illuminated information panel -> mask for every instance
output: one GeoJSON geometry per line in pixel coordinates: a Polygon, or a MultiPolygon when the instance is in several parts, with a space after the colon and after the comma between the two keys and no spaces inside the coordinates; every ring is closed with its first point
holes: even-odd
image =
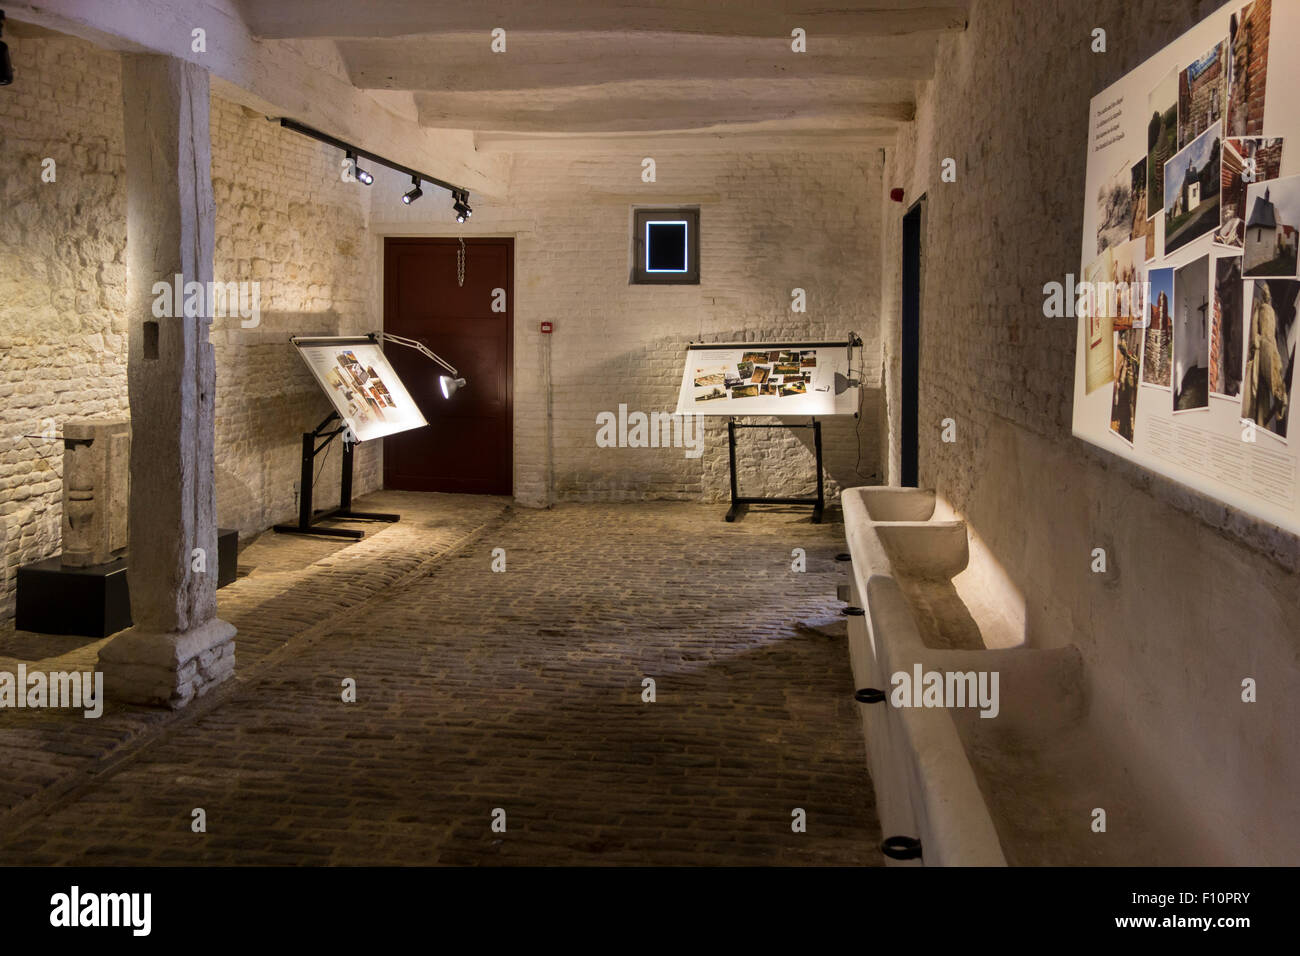
{"type": "Polygon", "coordinates": [[[424,426],[427,422],[375,341],[367,336],[294,338],[292,342],[342,419],[359,441],[366,441],[424,426]]]}
{"type": "Polygon", "coordinates": [[[1300,277],[1296,269],[1300,214],[1300,3],[1230,2],[1092,99],[1088,121],[1087,171],[1079,285],[1063,297],[1078,322],[1073,414],[1073,435],[1259,517],[1300,534],[1300,426],[1293,428],[1300,277]]]}
{"type": "Polygon", "coordinates": [[[688,346],[676,413],[680,415],[763,416],[822,416],[852,414],[857,411],[860,396],[858,388],[847,387],[851,364],[849,342],[787,343],[783,344],[743,343],[701,344],[688,346]]]}

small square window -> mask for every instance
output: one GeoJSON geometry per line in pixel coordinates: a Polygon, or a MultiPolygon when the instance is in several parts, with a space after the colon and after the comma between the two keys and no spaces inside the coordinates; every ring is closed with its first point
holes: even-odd
{"type": "Polygon", "coordinates": [[[699,211],[695,208],[676,208],[672,209],[635,209],[633,217],[632,254],[633,258],[631,278],[632,284],[699,284],[699,211]]]}

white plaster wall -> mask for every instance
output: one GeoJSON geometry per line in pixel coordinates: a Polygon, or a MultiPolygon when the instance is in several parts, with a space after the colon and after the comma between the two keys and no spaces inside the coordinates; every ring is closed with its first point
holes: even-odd
{"type": "MultiPolygon", "coordinates": [[[[1078,642],[1087,663],[1092,705],[1154,796],[1199,821],[1189,838],[1206,862],[1295,864],[1300,840],[1300,614],[1300,542],[1176,484],[1093,450],[1069,435],[1076,330],[1072,320],[1044,318],[1042,285],[1078,270],[1089,98],[1214,9],[1219,3],[1104,0],[1095,3],[976,1],[967,32],[942,41],[936,79],[922,92],[916,118],[889,154],[882,184],[883,348],[889,422],[897,423],[900,216],[916,197],[928,193],[921,366],[921,484],[937,487],[969,520],[1026,596],[1030,641],[1043,647],[1078,642]],[[1088,46],[1093,27],[1107,29],[1109,52],[1095,55],[1088,46]],[[957,422],[957,443],[940,442],[940,421],[949,416],[957,422]],[[1259,702],[1241,703],[1241,680],[1259,681],[1259,702]],[[1110,573],[1091,573],[1091,551],[1107,550],[1110,573]],[[957,182],[940,182],[940,161],[955,158],[957,182]],[[903,206],[887,200],[890,186],[906,187],[903,206]]],[[[898,454],[891,444],[888,473],[897,482],[898,454]]]]}

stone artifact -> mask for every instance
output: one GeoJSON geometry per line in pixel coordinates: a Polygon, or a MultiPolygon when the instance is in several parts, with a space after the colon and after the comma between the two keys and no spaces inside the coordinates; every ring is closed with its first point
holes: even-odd
{"type": "Polygon", "coordinates": [[[1277,343],[1278,318],[1272,303],[1270,287],[1267,282],[1260,282],[1256,289],[1246,370],[1246,392],[1243,404],[1243,414],[1265,428],[1276,413],[1278,420],[1285,418],[1288,404],[1287,383],[1285,379],[1285,365],[1277,343]]]}
{"type": "Polygon", "coordinates": [[[62,565],[69,567],[86,567],[104,564],[122,557],[128,546],[128,499],[131,434],[129,421],[87,419],[68,421],[63,428],[64,454],[63,484],[62,565]]]}

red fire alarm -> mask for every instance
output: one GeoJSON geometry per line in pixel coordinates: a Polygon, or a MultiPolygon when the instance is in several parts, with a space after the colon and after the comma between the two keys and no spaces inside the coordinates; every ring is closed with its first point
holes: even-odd
{"type": "Polygon", "coordinates": [[[890,197],[893,201],[901,203],[904,199],[904,189],[896,187],[892,189],[891,188],[890,197]]]}
{"type": "Polygon", "coordinates": [[[549,334],[553,332],[553,323],[548,321],[544,321],[540,323],[540,332],[543,334],[549,334]]]}

